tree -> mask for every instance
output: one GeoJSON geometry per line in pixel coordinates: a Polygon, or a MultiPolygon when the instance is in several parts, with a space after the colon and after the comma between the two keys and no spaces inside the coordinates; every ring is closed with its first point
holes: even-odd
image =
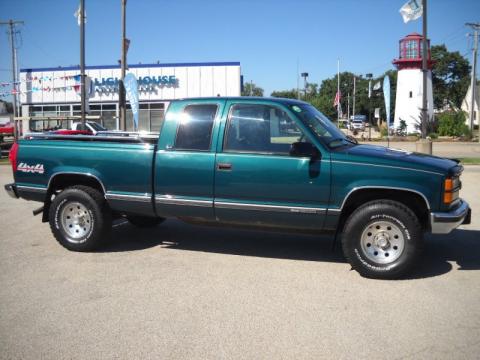
{"type": "Polygon", "coordinates": [[[446,107],[453,109],[459,109],[467,91],[470,80],[470,66],[467,60],[457,51],[453,52],[449,52],[444,44],[431,47],[431,57],[435,62],[432,69],[432,77],[434,104],[436,109],[443,109],[446,107]]]}
{"type": "Polygon", "coordinates": [[[290,89],[292,90],[277,91],[273,91],[271,94],[272,97],[288,98],[293,99],[297,99],[297,90],[295,89],[290,89]]]}
{"type": "Polygon", "coordinates": [[[262,97],[264,92],[263,88],[258,87],[252,82],[247,82],[246,84],[245,82],[243,89],[241,93],[242,96],[257,96],[262,97]]]}
{"type": "Polygon", "coordinates": [[[438,134],[441,136],[468,136],[470,133],[468,126],[464,123],[466,119],[464,111],[447,111],[438,115],[438,134]]]}

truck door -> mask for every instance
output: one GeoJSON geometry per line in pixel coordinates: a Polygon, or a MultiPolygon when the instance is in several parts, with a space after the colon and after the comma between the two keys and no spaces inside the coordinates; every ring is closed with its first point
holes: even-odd
{"type": "Polygon", "coordinates": [[[192,102],[185,101],[172,103],[168,109],[160,137],[155,159],[154,187],[156,212],[160,216],[186,217],[204,219],[214,219],[213,202],[213,190],[215,159],[215,148],[218,131],[218,122],[222,114],[224,100],[196,100],[192,102]]]}
{"type": "Polygon", "coordinates": [[[319,156],[314,159],[308,156],[290,156],[290,145],[295,142],[309,142],[311,135],[289,110],[279,104],[242,101],[231,101],[226,104],[227,118],[219,132],[224,139],[219,139],[215,170],[215,215],[220,221],[235,223],[255,224],[260,226],[309,229],[321,229],[325,218],[330,189],[330,162],[329,153],[319,148],[319,156]]]}

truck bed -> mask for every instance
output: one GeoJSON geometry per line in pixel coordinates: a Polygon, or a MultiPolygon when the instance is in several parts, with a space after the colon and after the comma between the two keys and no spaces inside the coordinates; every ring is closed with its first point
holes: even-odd
{"type": "Polygon", "coordinates": [[[146,199],[143,209],[138,209],[142,213],[153,214],[153,204],[149,201],[153,192],[153,165],[155,148],[158,136],[148,136],[137,134],[122,134],[121,136],[103,135],[90,136],[86,135],[54,135],[45,133],[27,135],[24,139],[19,140],[18,161],[18,170],[16,174],[16,181],[19,191],[25,198],[40,201],[46,196],[51,182],[63,177],[73,178],[77,174],[82,175],[86,174],[99,183],[107,198],[112,198],[111,204],[113,208],[117,206],[122,207],[128,201],[122,200],[131,197],[141,197],[146,199]]]}

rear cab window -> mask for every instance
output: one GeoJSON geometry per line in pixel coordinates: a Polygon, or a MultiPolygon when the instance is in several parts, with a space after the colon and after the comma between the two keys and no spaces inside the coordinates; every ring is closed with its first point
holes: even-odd
{"type": "Polygon", "coordinates": [[[209,151],[211,145],[213,124],[218,110],[218,104],[194,104],[192,105],[187,105],[180,114],[180,118],[178,124],[174,147],[175,150],[209,151]]]}

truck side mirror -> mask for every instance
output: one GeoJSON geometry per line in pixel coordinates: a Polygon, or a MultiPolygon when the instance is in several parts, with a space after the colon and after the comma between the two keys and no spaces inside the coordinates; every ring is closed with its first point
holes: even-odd
{"type": "Polygon", "coordinates": [[[289,155],[295,157],[309,157],[313,159],[314,160],[318,159],[320,157],[320,153],[316,147],[312,144],[307,142],[295,142],[291,144],[289,155]]]}

